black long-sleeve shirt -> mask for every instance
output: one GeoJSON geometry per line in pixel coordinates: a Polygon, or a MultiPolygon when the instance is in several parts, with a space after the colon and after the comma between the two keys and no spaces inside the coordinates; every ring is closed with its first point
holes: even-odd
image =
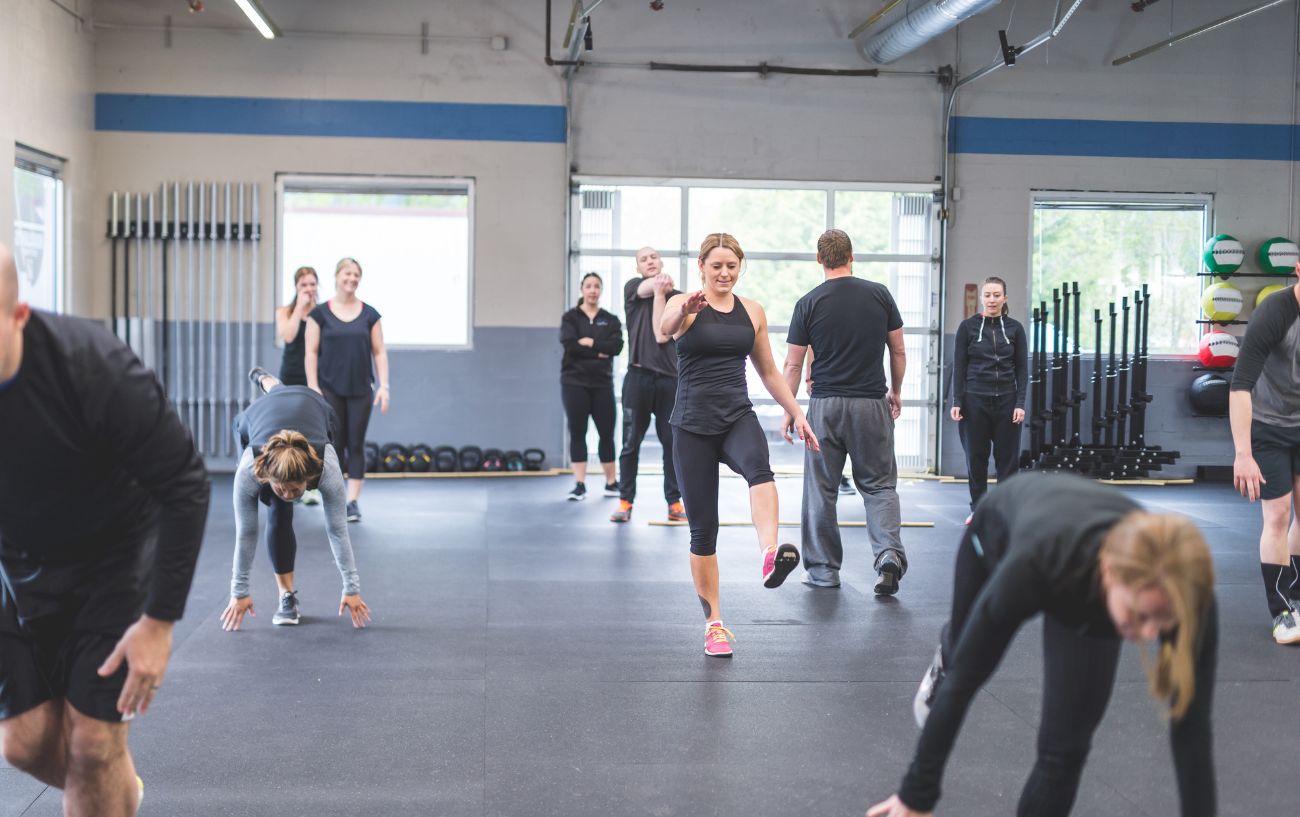
{"type": "Polygon", "coordinates": [[[599,309],[594,319],[587,316],[580,307],[575,307],[563,314],[560,330],[560,342],[564,349],[561,372],[561,384],[588,387],[612,385],[612,360],[623,348],[622,324],[616,316],[603,309],[599,309]],[[583,338],[593,338],[593,346],[586,346],[577,342],[583,338]]]}
{"type": "MultiPolygon", "coordinates": [[[[1013,478],[988,495],[980,507],[975,532],[990,575],[969,612],[945,670],[911,764],[898,793],[901,800],[915,811],[932,812],[939,798],[943,770],[971,700],[995,670],[1021,624],[1040,612],[1050,614],[1066,625],[1095,636],[1119,637],[1108,615],[1098,575],[1098,558],[1102,539],[1117,521],[1139,507],[1117,490],[1079,477],[1028,473],[1013,478]]],[[[1205,624],[1195,666],[1195,697],[1184,717],[1171,726],[1171,741],[1183,817],[1213,817],[1216,805],[1210,714],[1217,655],[1217,613],[1212,609],[1202,618],[1205,624]]]]}
{"type": "Polygon", "coordinates": [[[0,387],[0,426],[10,431],[0,450],[0,553],[19,553],[26,560],[53,565],[89,561],[150,525],[156,526],[157,542],[145,613],[160,620],[173,621],[182,616],[202,538],[210,491],[207,472],[190,436],[172,410],[156,378],[123,343],[100,326],[84,320],[34,311],[23,333],[22,363],[16,375],[0,387]]]}
{"type": "Polygon", "coordinates": [[[966,394],[996,397],[1015,392],[1015,408],[1024,408],[1026,398],[1028,345],[1023,325],[1009,317],[987,318],[980,314],[965,320],[959,325],[955,340],[952,382],[952,406],[962,406],[966,394]]]}

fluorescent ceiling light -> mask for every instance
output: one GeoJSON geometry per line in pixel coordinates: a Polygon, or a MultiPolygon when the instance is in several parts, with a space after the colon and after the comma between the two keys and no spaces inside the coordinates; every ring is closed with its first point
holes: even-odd
{"type": "Polygon", "coordinates": [[[263,37],[267,39],[273,39],[280,35],[280,31],[269,19],[256,0],[234,0],[263,37]]]}

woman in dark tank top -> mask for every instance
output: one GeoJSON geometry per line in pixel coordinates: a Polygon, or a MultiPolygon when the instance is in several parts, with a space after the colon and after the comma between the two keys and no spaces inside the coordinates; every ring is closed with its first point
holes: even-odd
{"type": "Polygon", "coordinates": [[[769,393],[793,418],[799,436],[812,451],[820,450],[815,436],[772,356],[765,313],[760,303],[734,294],[744,255],[735,238],[722,232],[708,236],[701,247],[698,261],[703,289],[673,297],[664,308],[661,332],[677,339],[678,385],[673,415],[673,457],[691,531],[691,572],[706,619],[705,655],[719,657],[731,656],[731,632],[723,626],[719,600],[719,575],[717,557],[719,463],[724,463],[746,479],[749,486],[751,511],[763,557],[762,578],[765,587],[777,588],[799,563],[799,552],[792,544],[777,544],[778,502],[765,436],[748,396],[745,360],[751,360],[769,393]]]}
{"type": "Polygon", "coordinates": [[[305,338],[307,317],[317,305],[318,274],[312,266],[301,266],[294,272],[295,297],[288,305],[277,308],[275,313],[277,335],[284,344],[279,379],[285,385],[307,385],[304,361],[305,338]]]}

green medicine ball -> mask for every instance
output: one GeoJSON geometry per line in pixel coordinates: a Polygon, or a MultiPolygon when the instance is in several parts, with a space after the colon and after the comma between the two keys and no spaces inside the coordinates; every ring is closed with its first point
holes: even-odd
{"type": "Polygon", "coordinates": [[[1257,258],[1260,268],[1265,272],[1277,274],[1289,274],[1293,272],[1297,263],[1300,259],[1300,248],[1293,242],[1283,237],[1273,237],[1261,243],[1257,254],[1257,258]]]}
{"type": "Polygon", "coordinates": [[[1219,234],[1210,239],[1205,245],[1203,252],[1203,261],[1208,271],[1225,275],[1229,275],[1236,271],[1244,261],[1245,253],[1243,244],[1232,236],[1225,234],[1219,234]]]}
{"type": "Polygon", "coordinates": [[[1225,283],[1214,283],[1203,291],[1201,302],[1203,313],[1207,319],[1215,321],[1228,321],[1235,320],[1242,310],[1243,298],[1241,291],[1225,283]]]}
{"type": "Polygon", "coordinates": [[[1254,307],[1258,308],[1264,299],[1276,292],[1288,288],[1288,285],[1277,284],[1262,288],[1257,294],[1254,307]]]}

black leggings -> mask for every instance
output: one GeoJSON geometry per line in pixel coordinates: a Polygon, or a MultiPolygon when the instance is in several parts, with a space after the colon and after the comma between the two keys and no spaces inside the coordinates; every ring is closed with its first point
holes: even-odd
{"type": "Polygon", "coordinates": [[[350,479],[364,479],[365,469],[365,438],[373,404],[373,396],[341,396],[324,389],[323,394],[336,414],[338,438],[332,442],[339,456],[346,476],[350,479]]]}
{"type": "Polygon", "coordinates": [[[272,491],[269,484],[263,484],[259,492],[259,501],[268,507],[268,520],[263,533],[264,542],[275,574],[279,575],[294,572],[297,545],[293,527],[293,515],[294,503],[282,500],[272,491]]]}
{"type": "Polygon", "coordinates": [[[594,420],[599,438],[598,451],[600,463],[612,463],[615,459],[614,431],[616,419],[616,409],[612,385],[591,387],[562,384],[562,402],[567,416],[570,439],[570,461],[576,463],[585,463],[588,456],[586,437],[589,417],[594,420]]]}
{"type": "Polygon", "coordinates": [[[968,475],[968,484],[972,509],[987,490],[988,464],[991,448],[994,457],[997,479],[1001,482],[1016,474],[1019,468],[1021,425],[1012,422],[1016,396],[1013,392],[999,397],[975,395],[968,392],[961,407],[963,418],[959,424],[959,434],[966,454],[968,475]]]}
{"type": "Polygon", "coordinates": [[[727,432],[711,435],[699,434],[673,426],[673,460],[690,527],[690,553],[701,556],[714,556],[719,527],[718,506],[719,480],[718,464],[723,462],[734,472],[744,477],[750,487],[775,481],[769,465],[769,452],[766,438],[756,416],[751,412],[737,420],[727,432]]]}
{"type": "MultiPolygon", "coordinates": [[[[1118,637],[1090,636],[1068,627],[1050,614],[1043,614],[1044,693],[1037,745],[1037,760],[1021,794],[1016,817],[1066,817],[1072,808],[1094,733],[1105,713],[1114,683],[1122,644],[1118,637]]],[[[968,614],[990,574],[983,560],[976,552],[971,539],[978,534],[974,525],[967,528],[958,550],[951,619],[943,638],[946,663],[961,634],[968,614]]]]}

